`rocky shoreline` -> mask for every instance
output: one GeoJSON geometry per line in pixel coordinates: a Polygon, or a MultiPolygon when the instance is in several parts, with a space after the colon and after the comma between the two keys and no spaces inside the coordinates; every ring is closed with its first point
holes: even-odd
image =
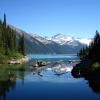
{"type": "Polygon", "coordinates": [[[8,64],[22,64],[29,61],[29,58],[26,56],[23,57],[19,59],[13,59],[8,61],[8,64]]]}

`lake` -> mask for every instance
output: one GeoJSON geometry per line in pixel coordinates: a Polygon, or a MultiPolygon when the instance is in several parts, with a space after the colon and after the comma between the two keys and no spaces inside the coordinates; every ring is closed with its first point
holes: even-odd
{"type": "Polygon", "coordinates": [[[85,78],[74,78],[74,76],[72,76],[71,71],[73,67],[73,64],[70,64],[69,61],[74,61],[77,63],[79,63],[79,59],[76,55],[72,54],[66,55],[30,55],[32,54],[28,55],[28,56],[30,60],[29,62],[23,65],[0,65],[0,100],[90,100],[88,99],[95,100],[100,100],[100,83],[98,86],[92,82],[96,80],[91,80],[91,82],[89,80],[85,80],[85,78]],[[44,66],[43,68],[34,68],[32,65],[32,61],[43,60],[51,62],[52,63],[48,66],[44,66]],[[56,74],[54,70],[52,69],[59,67],[59,66],[63,66],[69,69],[69,70],[62,74],[56,74]],[[97,89],[99,91],[94,91],[97,89]]]}

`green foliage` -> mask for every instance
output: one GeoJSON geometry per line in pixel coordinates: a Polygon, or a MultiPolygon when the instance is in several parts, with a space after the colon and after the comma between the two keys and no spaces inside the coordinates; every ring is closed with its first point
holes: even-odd
{"type": "Polygon", "coordinates": [[[0,56],[0,63],[4,64],[5,62],[5,60],[3,60],[7,58],[3,55],[1,53],[0,56]]]}
{"type": "Polygon", "coordinates": [[[79,56],[81,60],[87,60],[85,59],[90,60],[94,62],[100,62],[100,35],[98,31],[96,31],[96,35],[95,35],[94,39],[89,46],[90,47],[88,47],[81,49],[79,53],[78,52],[78,56],[79,56]]]}
{"type": "Polygon", "coordinates": [[[22,34],[19,39],[18,47],[18,51],[24,55],[25,55],[25,51],[24,42],[24,34],[22,34]]]}
{"type": "Polygon", "coordinates": [[[17,76],[17,77],[22,78],[24,77],[24,73],[25,69],[24,65],[14,65],[2,64],[4,65],[0,65],[0,81],[4,81],[9,80],[13,78],[12,82],[13,81],[17,80],[16,79],[16,74],[17,76]],[[22,75],[22,73],[23,73],[23,74],[22,75]]]}
{"type": "Polygon", "coordinates": [[[6,24],[6,16],[4,13],[4,19],[2,22],[0,19],[0,63],[6,63],[4,62],[8,60],[6,59],[12,59],[13,57],[16,58],[20,57],[20,55],[23,56],[21,55],[25,55],[24,48],[24,35],[20,36],[19,43],[20,51],[17,50],[16,39],[16,32],[12,29],[9,27],[10,26],[6,24]]]}
{"type": "Polygon", "coordinates": [[[91,65],[93,66],[90,66],[94,69],[99,69],[100,67],[100,63],[97,62],[91,65]]]}

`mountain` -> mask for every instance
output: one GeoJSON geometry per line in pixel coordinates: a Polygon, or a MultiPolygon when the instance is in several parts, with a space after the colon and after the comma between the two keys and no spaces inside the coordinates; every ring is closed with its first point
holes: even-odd
{"type": "Polygon", "coordinates": [[[59,33],[59,34],[52,36],[54,37],[49,38],[49,40],[53,41],[61,45],[63,45],[69,42],[73,41],[72,37],[69,37],[63,34],[59,33]]]}
{"type": "Polygon", "coordinates": [[[89,46],[89,45],[92,41],[94,39],[88,38],[77,38],[76,40],[83,44],[85,44],[89,46]]]}
{"type": "Polygon", "coordinates": [[[84,43],[84,39],[80,39],[78,38],[76,39],[72,37],[69,37],[63,34],[59,34],[52,36],[54,37],[48,38],[42,37],[36,34],[28,33],[22,30],[11,25],[10,26],[14,31],[15,29],[17,40],[19,39],[19,35],[24,34],[25,40],[25,49],[26,53],[42,54],[63,54],[74,53],[74,54],[76,53],[82,48],[88,44],[89,44],[90,40],[87,39],[87,43],[86,40],[84,43]]]}
{"type": "MultiPolygon", "coordinates": [[[[35,37],[30,34],[29,34],[22,30],[11,25],[10,26],[16,33],[17,41],[19,39],[19,35],[24,34],[25,42],[25,49],[26,53],[34,53],[37,54],[35,53],[40,54],[44,53],[42,54],[46,53],[46,54],[50,53],[54,53],[53,50],[50,49],[45,46],[45,44],[40,41],[37,41],[39,40],[35,38],[37,37],[35,37]]],[[[42,37],[41,36],[41,38],[42,38],[42,37]]]]}
{"type": "Polygon", "coordinates": [[[63,34],[59,33],[59,34],[53,36],[53,37],[47,39],[53,41],[61,45],[67,44],[70,45],[74,46],[78,46],[79,43],[86,45],[89,45],[92,40],[93,39],[81,38],[75,38],[67,36],[63,34]]]}

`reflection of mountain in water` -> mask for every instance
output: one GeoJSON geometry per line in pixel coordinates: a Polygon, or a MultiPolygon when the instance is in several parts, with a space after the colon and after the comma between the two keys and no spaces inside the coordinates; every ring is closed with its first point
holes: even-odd
{"type": "Polygon", "coordinates": [[[50,70],[49,72],[46,72],[46,74],[48,73],[52,75],[46,75],[43,73],[43,77],[42,75],[38,75],[30,76],[31,77],[27,76],[25,77],[25,81],[34,82],[46,82],[59,83],[75,83],[80,81],[82,80],[78,80],[74,78],[69,74],[71,73],[64,74],[60,76],[54,75],[56,74],[51,74],[50,70]]]}
{"type": "MultiPolygon", "coordinates": [[[[51,82],[64,83],[68,83],[77,82],[78,80],[72,77],[71,73],[70,73],[73,67],[72,64],[66,64],[62,61],[57,61],[59,62],[54,62],[47,66],[35,68],[34,67],[32,71],[32,69],[30,70],[32,74],[28,76],[28,75],[25,76],[24,80],[28,81],[41,82],[39,81],[51,82]]],[[[26,73],[28,74],[30,73],[26,73]]]]}

